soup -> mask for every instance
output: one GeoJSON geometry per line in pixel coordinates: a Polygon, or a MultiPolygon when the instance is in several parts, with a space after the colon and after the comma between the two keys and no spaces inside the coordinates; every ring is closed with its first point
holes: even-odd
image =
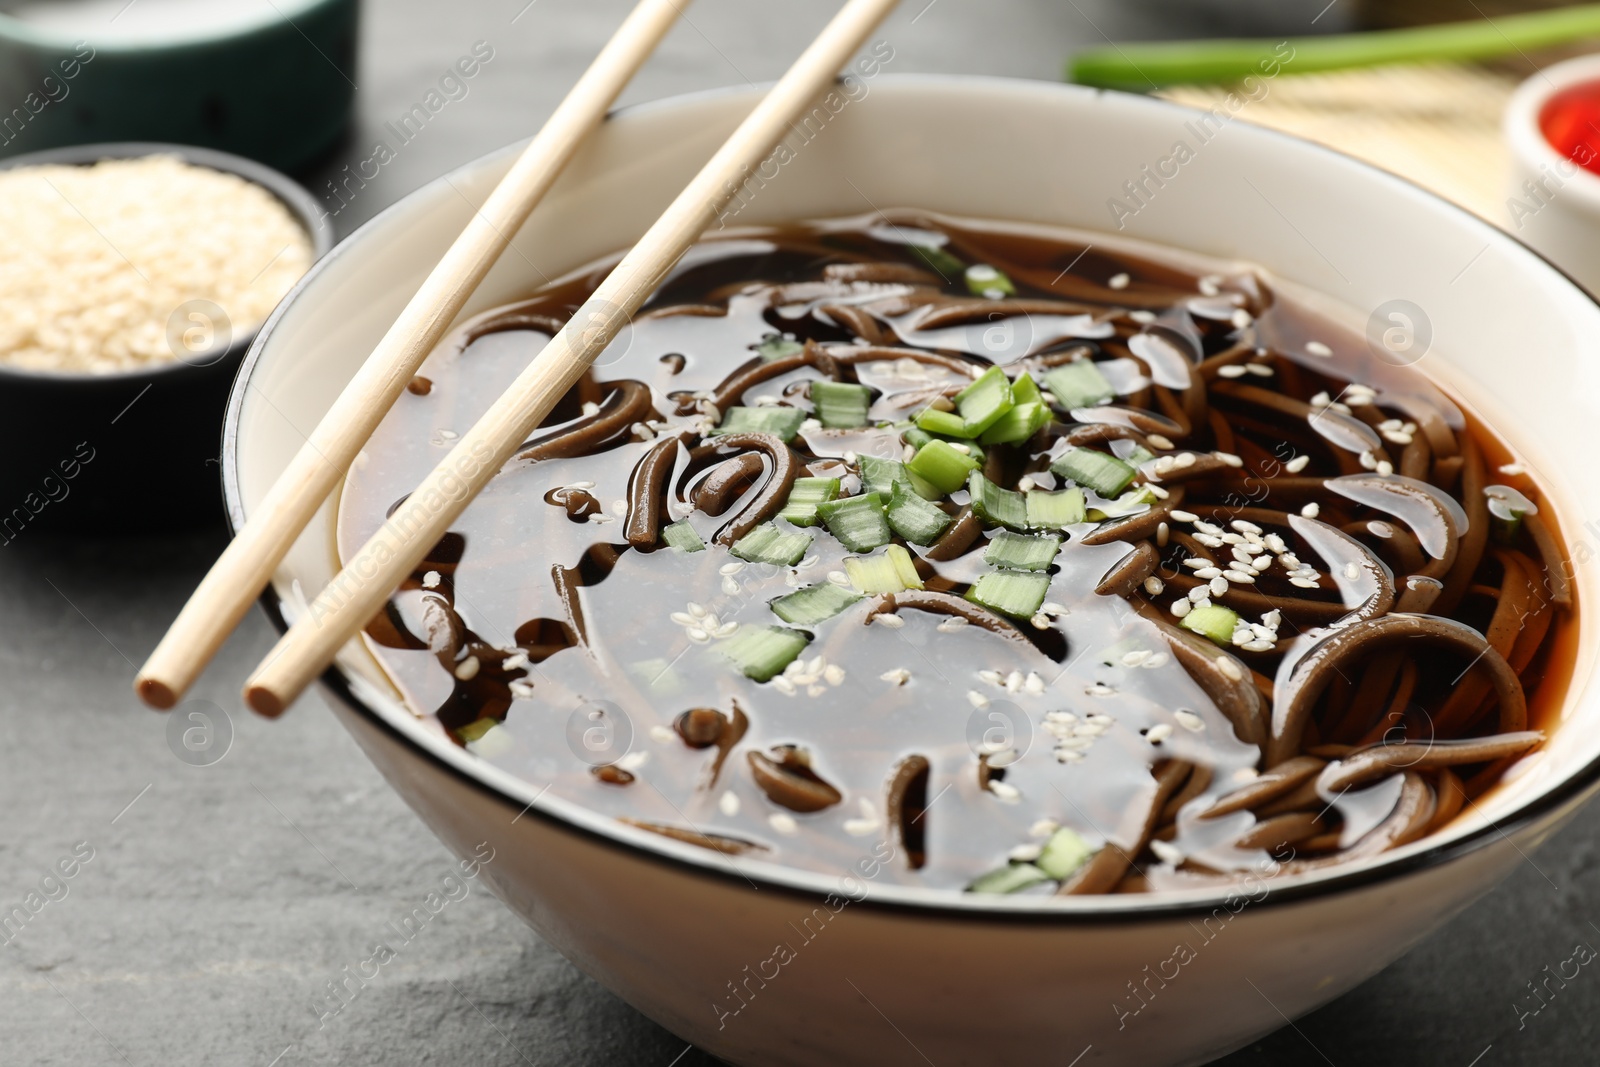
{"type": "MultiPolygon", "coordinates": [[[[465,748],[535,785],[632,826],[719,852],[835,874],[873,856],[880,881],[958,891],[1064,895],[1180,888],[1373,856],[1441,828],[1540,742],[1541,709],[1560,697],[1573,602],[1553,515],[1506,447],[1416,369],[1253,268],[1056,230],[900,213],[725,233],[701,242],[367,627],[367,644],[414,711],[465,748]]],[[[339,547],[350,556],[583,301],[614,261],[608,259],[471,320],[432,355],[351,471],[340,504],[339,547]]]]}

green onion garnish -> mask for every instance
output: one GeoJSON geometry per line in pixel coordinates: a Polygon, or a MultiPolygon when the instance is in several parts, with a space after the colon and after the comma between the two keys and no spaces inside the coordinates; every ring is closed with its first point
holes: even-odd
{"type": "Polygon", "coordinates": [[[868,424],[868,412],[872,399],[872,391],[864,385],[824,380],[818,380],[811,383],[809,395],[815,409],[816,416],[825,428],[855,428],[868,424]]]}
{"type": "Polygon", "coordinates": [[[770,564],[780,566],[792,566],[803,558],[810,547],[812,539],[810,535],[802,532],[786,532],[769,522],[760,525],[732,545],[730,551],[736,556],[749,562],[770,564]]]}
{"type": "Polygon", "coordinates": [[[1024,535],[1001,529],[988,543],[984,556],[985,562],[997,568],[1027,571],[1042,571],[1048,568],[1060,550],[1061,538],[1053,535],[1024,535]]]}
{"type": "Polygon", "coordinates": [[[911,589],[922,589],[923,585],[909,552],[902,546],[890,544],[883,554],[869,557],[848,557],[843,561],[847,575],[855,588],[869,595],[896,593],[911,589]]]}
{"type": "Polygon", "coordinates": [[[972,471],[969,476],[968,485],[973,512],[986,522],[1016,529],[1025,529],[1028,525],[1026,505],[1023,495],[1015,491],[1002,488],[987,480],[980,472],[972,471]]]}
{"type": "Polygon", "coordinates": [[[1080,868],[1094,855],[1095,851],[1077,832],[1069,828],[1060,828],[1048,839],[1034,865],[1051,878],[1060,881],[1066,880],[1080,868]]]}
{"type": "Polygon", "coordinates": [[[935,440],[923,446],[907,465],[907,471],[924,479],[942,495],[951,493],[965,485],[969,474],[980,466],[979,461],[966,452],[959,450],[947,442],[935,440]]]}
{"type": "Polygon", "coordinates": [[[735,433],[758,433],[771,434],[786,442],[792,440],[807,414],[800,409],[782,406],[752,407],[735,406],[724,412],[720,425],[711,431],[709,437],[735,433]]]}
{"type": "Polygon", "coordinates": [[[775,614],[786,622],[798,625],[813,625],[824,621],[838,614],[861,599],[860,595],[831,583],[824,583],[805,587],[775,599],[769,604],[775,614]]]}
{"type": "Polygon", "coordinates": [[[1147,487],[1140,486],[1124,492],[1113,500],[1098,505],[1088,509],[1088,520],[1097,522],[1105,519],[1122,517],[1142,512],[1155,502],[1156,498],[1147,487]]]}
{"type": "Polygon", "coordinates": [[[1010,278],[998,269],[986,264],[978,264],[967,268],[964,275],[967,288],[972,295],[994,298],[1016,295],[1016,289],[1010,278]]]}
{"type": "Polygon", "coordinates": [[[1047,371],[1044,376],[1045,387],[1055,396],[1058,406],[1069,410],[1097,406],[1115,398],[1115,390],[1096,366],[1092,360],[1082,359],[1047,371]]]}
{"type": "Polygon", "coordinates": [[[1240,617],[1235,611],[1219,605],[1211,604],[1192,608],[1179,623],[1182,627],[1203,636],[1224,647],[1232,646],[1232,636],[1239,625],[1240,617]]]}
{"type": "Polygon", "coordinates": [[[1011,383],[1011,398],[1014,405],[1042,402],[1042,395],[1037,385],[1029,374],[1025,372],[1011,383]]]}
{"type": "Polygon", "coordinates": [[[1025,494],[1027,525],[1032,528],[1049,529],[1060,529],[1086,521],[1085,497],[1081,489],[1074,487],[1065,490],[1054,492],[1031,490],[1025,494]]]}
{"type": "Polygon", "coordinates": [[[932,544],[950,523],[952,518],[934,504],[922,498],[909,484],[896,484],[890,497],[886,517],[891,529],[910,543],[921,545],[932,544]]]}
{"type": "Polygon", "coordinates": [[[887,497],[891,494],[896,486],[910,484],[904,464],[899,461],[863,454],[857,456],[857,468],[863,483],[864,491],[880,493],[887,497]]]}
{"type": "Polygon", "coordinates": [[[1131,483],[1137,472],[1135,468],[1115,457],[1092,449],[1079,447],[1069,450],[1057,458],[1050,466],[1050,471],[1088,489],[1109,500],[1117,497],[1131,483]]]}
{"type": "Polygon", "coordinates": [[[960,259],[939,247],[927,245],[913,245],[908,246],[912,252],[948,282],[962,277],[965,271],[965,265],[960,259]]]}
{"type": "Polygon", "coordinates": [[[1050,584],[1050,577],[1045,573],[1017,571],[997,571],[981,575],[967,594],[967,599],[999,613],[1020,618],[1029,618],[1038,612],[1043,603],[1050,584]]]}
{"type": "Polygon", "coordinates": [[[976,436],[970,429],[966,421],[957,413],[943,411],[930,407],[918,413],[915,420],[917,427],[929,433],[961,438],[970,438],[976,436]]]}
{"type": "Polygon", "coordinates": [[[1508,544],[1514,541],[1522,526],[1525,514],[1538,514],[1538,508],[1529,498],[1513,487],[1501,484],[1491,484],[1483,488],[1490,520],[1490,532],[1498,542],[1508,544]]]}
{"type": "Polygon", "coordinates": [[[836,478],[802,477],[795,480],[783,509],[779,512],[780,517],[797,526],[814,526],[818,523],[817,505],[837,498],[840,488],[840,480],[836,478]]]}
{"type": "Polygon", "coordinates": [[[759,682],[764,682],[781,673],[805,648],[812,638],[802,631],[779,626],[762,627],[742,625],[737,632],[718,646],[718,651],[731,660],[748,677],[759,682]]]}
{"type": "Polygon", "coordinates": [[[1033,864],[1016,863],[988,872],[971,882],[966,888],[966,892],[990,894],[1011,894],[1051,880],[1049,875],[1033,864]]]}
{"type": "Polygon", "coordinates": [[[687,521],[680,520],[664,527],[661,535],[664,542],[670,547],[689,553],[703,551],[706,547],[702,539],[687,521]]]}
{"type": "Polygon", "coordinates": [[[761,342],[751,347],[755,350],[764,362],[768,362],[798,354],[804,350],[804,345],[796,340],[784,337],[776,333],[772,333],[763,338],[761,342]]]}
{"type": "Polygon", "coordinates": [[[900,427],[903,441],[915,449],[920,449],[936,439],[929,433],[913,424],[904,424],[900,427]]]}
{"type": "Polygon", "coordinates": [[[818,514],[830,532],[852,552],[867,552],[887,544],[892,537],[884,511],[885,500],[876,492],[834,500],[818,505],[818,514]]]}
{"type": "Polygon", "coordinates": [[[1050,421],[1051,415],[1049,408],[1040,402],[1035,401],[1014,405],[978,437],[979,443],[986,445],[1025,442],[1050,421]]]}
{"type": "Polygon", "coordinates": [[[953,398],[957,409],[965,425],[967,432],[959,436],[976,437],[991,426],[1013,406],[1010,381],[1001,367],[995,366],[986,371],[953,398]]]}

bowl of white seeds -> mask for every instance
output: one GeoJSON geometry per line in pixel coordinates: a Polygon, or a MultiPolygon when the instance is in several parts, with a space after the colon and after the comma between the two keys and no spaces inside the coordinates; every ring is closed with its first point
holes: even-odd
{"type": "Polygon", "coordinates": [[[8,461],[0,466],[0,545],[43,529],[112,533],[183,526],[221,513],[217,468],[223,407],[239,361],[261,323],[333,240],[325,219],[310,194],[281,174],[237,156],[185,146],[131,143],[77,146],[20,156],[0,164],[0,438],[8,461]]]}

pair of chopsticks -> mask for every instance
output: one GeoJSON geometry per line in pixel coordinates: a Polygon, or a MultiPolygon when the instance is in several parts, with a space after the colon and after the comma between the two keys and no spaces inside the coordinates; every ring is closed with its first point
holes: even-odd
{"type": "MultiPolygon", "coordinates": [[[[559,332],[309,606],[245,684],[245,701],[262,715],[279,715],[332,662],[339,650],[367,624],[473,499],[646,300],[762,161],[892,9],[897,0],[850,0],[559,332]]],[[[175,706],[226,639],[499,255],[621,90],[670,28],[685,0],[641,0],[413,297],[184,607],[135,680],[135,692],[153,708],[175,706]]]]}

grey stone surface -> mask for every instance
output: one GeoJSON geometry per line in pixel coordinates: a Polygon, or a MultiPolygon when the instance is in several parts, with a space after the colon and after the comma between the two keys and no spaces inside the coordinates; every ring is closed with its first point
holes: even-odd
{"type": "MultiPolygon", "coordinates": [[[[196,708],[233,732],[227,756],[205,767],[181,763],[168,743],[169,719],[138,708],[128,690],[133,671],[225,540],[216,529],[174,538],[71,540],[24,536],[0,552],[0,912],[22,901],[74,848],[93,855],[0,953],[0,1064],[258,1065],[339,1064],[615,1064],[692,1067],[713,1062],[596,987],[480,889],[445,908],[347,1009],[321,1026],[314,1005],[326,983],[363,958],[388,922],[414,907],[451,867],[451,858],[385,785],[323,708],[309,700],[272,724],[241,710],[238,685],[273,638],[263,618],[252,614],[195,693],[196,708]]],[[[1400,962],[1346,997],[1226,1060],[1229,1065],[1394,1063],[1448,1066],[1594,1063],[1600,979],[1586,968],[1534,1016],[1528,986],[1582,943],[1599,944],[1600,810],[1584,813],[1498,889],[1400,962]]],[[[497,50],[464,99],[452,103],[331,221],[343,233],[420,183],[533,130],[617,20],[625,5],[574,0],[383,0],[369,4],[358,84],[359,126],[338,157],[307,179],[315,189],[370,152],[382,130],[479,39],[497,50]]],[[[898,50],[892,69],[978,72],[1051,79],[1071,49],[1107,34],[1145,37],[1162,30],[1165,6],[1072,0],[911,0],[885,31],[898,50]]],[[[776,75],[832,5],[701,0],[627,96],[630,101],[776,75]]]]}

